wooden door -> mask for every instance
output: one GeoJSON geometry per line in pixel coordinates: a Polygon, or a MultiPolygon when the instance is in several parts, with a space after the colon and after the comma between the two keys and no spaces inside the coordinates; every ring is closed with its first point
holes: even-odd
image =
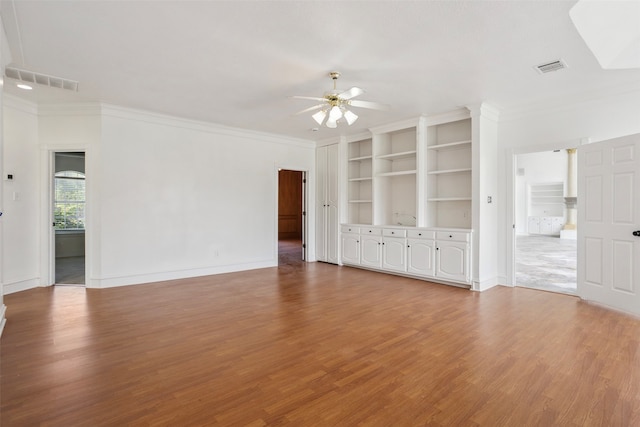
{"type": "Polygon", "coordinates": [[[577,285],[578,295],[582,298],[634,314],[640,315],[640,134],[629,136],[583,146],[578,148],[578,258],[577,285]]]}

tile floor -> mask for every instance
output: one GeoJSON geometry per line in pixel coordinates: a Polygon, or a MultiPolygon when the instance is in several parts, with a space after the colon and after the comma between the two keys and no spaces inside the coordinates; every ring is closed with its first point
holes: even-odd
{"type": "Polygon", "coordinates": [[[516,236],[516,286],[538,289],[576,295],[576,274],[577,256],[576,241],[564,239],[553,236],[516,236]]]}

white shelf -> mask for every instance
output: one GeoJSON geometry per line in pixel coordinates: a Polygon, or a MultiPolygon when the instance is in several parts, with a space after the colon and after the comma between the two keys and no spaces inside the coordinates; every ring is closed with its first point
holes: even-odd
{"type": "Polygon", "coordinates": [[[416,170],[414,169],[415,170],[397,171],[391,172],[379,173],[375,176],[382,177],[388,177],[406,175],[416,174],[416,170]]]}
{"type": "Polygon", "coordinates": [[[350,182],[356,182],[367,181],[372,180],[372,177],[360,177],[356,178],[351,178],[347,180],[350,182]]]}
{"type": "Polygon", "coordinates": [[[370,160],[374,157],[371,155],[366,155],[368,156],[363,156],[359,157],[349,158],[348,161],[352,162],[368,160],[370,160]]]}
{"type": "Polygon", "coordinates": [[[395,153],[381,155],[377,156],[378,159],[391,160],[398,160],[408,158],[412,158],[416,156],[416,150],[412,150],[414,151],[407,151],[395,153]]]}
{"type": "Polygon", "coordinates": [[[432,171],[428,172],[429,175],[450,174],[471,172],[473,170],[470,168],[461,168],[459,169],[439,170],[432,171]]]}
{"type": "Polygon", "coordinates": [[[444,197],[442,198],[428,198],[428,201],[433,202],[439,202],[458,201],[470,201],[473,199],[470,197],[444,197]]]}
{"type": "Polygon", "coordinates": [[[448,143],[429,146],[428,149],[433,150],[445,150],[463,148],[466,146],[471,145],[471,140],[462,140],[464,141],[459,141],[448,143]]]}

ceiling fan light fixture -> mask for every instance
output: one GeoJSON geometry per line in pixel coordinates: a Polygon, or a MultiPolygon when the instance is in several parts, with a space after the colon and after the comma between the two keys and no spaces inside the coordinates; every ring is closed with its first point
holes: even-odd
{"type": "Polygon", "coordinates": [[[327,114],[326,111],[322,110],[319,111],[312,115],[312,118],[321,126],[327,114]]]}
{"type": "Polygon", "coordinates": [[[343,115],[344,118],[347,122],[349,126],[353,124],[358,118],[358,117],[356,114],[349,110],[346,110],[343,115]]]}

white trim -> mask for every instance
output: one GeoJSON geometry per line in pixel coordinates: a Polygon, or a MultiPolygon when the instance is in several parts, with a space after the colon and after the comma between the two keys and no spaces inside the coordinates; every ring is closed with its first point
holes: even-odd
{"type": "Polygon", "coordinates": [[[1,338],[6,322],[6,316],[5,318],[6,310],[6,305],[2,304],[2,306],[0,306],[0,336],[1,338]]]}
{"type": "Polygon", "coordinates": [[[480,292],[485,291],[496,286],[500,284],[499,281],[498,277],[493,277],[493,278],[482,280],[484,281],[473,281],[471,290],[475,291],[479,291],[480,292]]]}
{"type": "Polygon", "coordinates": [[[30,278],[32,279],[27,279],[10,282],[5,282],[3,285],[3,294],[6,295],[31,289],[36,288],[40,286],[39,282],[39,278],[30,278]]]}
{"type": "Polygon", "coordinates": [[[34,115],[38,115],[38,106],[37,104],[9,94],[4,94],[2,106],[6,108],[10,108],[24,113],[34,115]]]}
{"type": "Polygon", "coordinates": [[[401,130],[405,130],[412,127],[418,127],[420,120],[424,117],[419,116],[409,119],[395,122],[388,124],[377,126],[370,128],[371,134],[378,134],[392,132],[401,130]]]}
{"type": "MultiPolygon", "coordinates": [[[[310,249],[312,246],[310,243],[310,230],[315,228],[315,221],[314,227],[310,227],[309,206],[310,199],[309,194],[310,173],[307,169],[299,167],[275,164],[275,216],[275,223],[274,228],[275,232],[274,257],[278,266],[279,247],[278,249],[279,237],[279,188],[280,188],[279,173],[280,169],[300,172],[304,173],[302,179],[303,193],[302,208],[306,215],[302,218],[303,222],[303,240],[304,248],[302,248],[304,261],[309,263],[310,259],[310,249]]],[[[311,242],[315,245],[315,235],[311,242]]]]}
{"type": "Polygon", "coordinates": [[[182,270],[178,270],[145,274],[134,274],[125,276],[101,278],[102,279],[91,279],[90,288],[107,288],[134,285],[172,280],[183,279],[213,275],[264,268],[277,267],[277,259],[268,260],[239,264],[182,270]]]}
{"type": "Polygon", "coordinates": [[[425,118],[426,126],[432,126],[441,124],[446,123],[458,121],[467,119],[471,117],[471,112],[470,108],[459,108],[459,109],[443,113],[430,115],[426,115],[425,118]]]}

